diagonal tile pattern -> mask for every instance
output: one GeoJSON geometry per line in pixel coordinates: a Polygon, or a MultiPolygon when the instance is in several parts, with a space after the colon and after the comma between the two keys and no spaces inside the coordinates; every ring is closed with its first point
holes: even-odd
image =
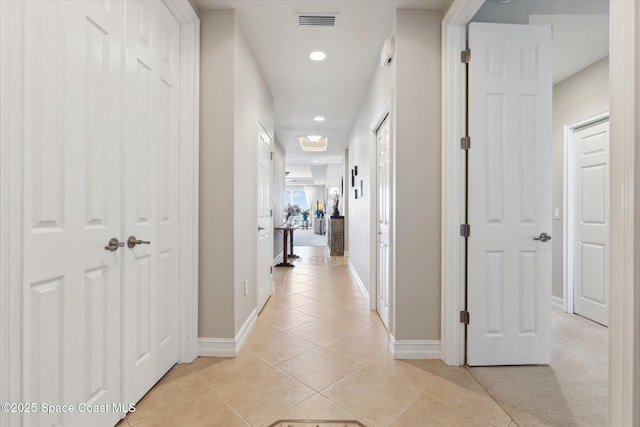
{"type": "Polygon", "coordinates": [[[129,414],[118,427],[141,426],[268,426],[281,419],[334,420],[355,420],[367,426],[455,426],[460,425],[509,426],[512,420],[475,380],[466,368],[445,366],[440,360],[402,361],[391,358],[387,332],[377,315],[370,310],[349,269],[345,257],[329,257],[327,247],[296,247],[296,253],[302,257],[294,261],[296,268],[276,268],[274,294],[261,313],[245,344],[236,358],[199,358],[192,363],[176,366],[138,403],[136,412],[129,414]]]}

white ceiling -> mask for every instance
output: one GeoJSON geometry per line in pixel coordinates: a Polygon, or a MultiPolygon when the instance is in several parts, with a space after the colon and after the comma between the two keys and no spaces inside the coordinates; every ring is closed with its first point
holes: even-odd
{"type": "Polygon", "coordinates": [[[275,118],[275,137],[286,151],[288,168],[297,165],[340,164],[348,144],[349,132],[358,109],[365,95],[376,67],[379,66],[380,54],[384,41],[395,33],[395,12],[396,8],[442,10],[449,4],[449,0],[345,0],[306,0],[302,1],[282,0],[192,0],[198,9],[235,9],[240,26],[246,35],[274,98],[275,118]],[[338,15],[336,28],[297,28],[297,16],[301,13],[317,14],[322,13],[338,15]],[[300,148],[298,137],[306,135],[322,135],[328,137],[328,150],[324,153],[305,153],[300,148]],[[308,59],[309,53],[316,50],[324,51],[327,55],[326,61],[313,62],[308,59]],[[321,114],[326,120],[320,124],[312,119],[321,114]]]}
{"type": "Polygon", "coordinates": [[[548,25],[552,27],[553,39],[552,43],[553,55],[553,83],[557,83],[607,56],[609,52],[609,0],[512,0],[506,3],[495,0],[487,0],[473,18],[473,22],[486,22],[520,24],[548,25]]]}
{"type": "Polygon", "coordinates": [[[548,25],[552,27],[553,38],[552,42],[553,58],[553,83],[555,84],[561,81],[605,57],[609,55],[609,36],[608,15],[530,15],[529,23],[537,25],[548,25]]]}
{"type": "MultiPolygon", "coordinates": [[[[235,9],[240,26],[245,33],[274,99],[275,119],[275,137],[286,151],[288,176],[298,184],[325,184],[322,174],[326,175],[327,165],[341,163],[352,123],[380,59],[380,51],[385,40],[394,34],[395,10],[399,8],[443,10],[449,4],[448,0],[192,0],[198,9],[235,9]],[[337,28],[297,28],[297,14],[337,14],[337,28]],[[314,134],[328,136],[328,150],[324,153],[308,153],[301,150],[297,137],[314,134]],[[313,62],[308,59],[309,52],[322,49],[328,57],[324,62],[313,62]],[[320,114],[327,119],[319,124],[312,119],[320,114]]],[[[608,29],[607,25],[608,0],[513,0],[507,4],[494,0],[487,0],[474,19],[479,22],[503,22],[528,24],[530,18],[537,23],[554,25],[554,82],[570,75],[608,54],[608,29]],[[575,14],[592,16],[567,17],[575,14]]]]}

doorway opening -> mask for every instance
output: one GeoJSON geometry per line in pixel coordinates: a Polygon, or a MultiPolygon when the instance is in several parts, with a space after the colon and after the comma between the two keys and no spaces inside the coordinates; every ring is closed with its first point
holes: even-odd
{"type": "Polygon", "coordinates": [[[609,255],[609,113],[606,112],[566,125],[564,131],[564,150],[565,154],[564,175],[564,222],[565,226],[564,241],[564,295],[563,308],[565,312],[578,314],[604,326],[608,326],[609,255]]]}
{"type": "MultiPolygon", "coordinates": [[[[459,87],[464,87],[465,72],[451,72],[454,68],[459,66],[459,51],[465,48],[464,41],[466,37],[466,25],[476,13],[478,9],[459,3],[457,11],[451,16],[456,16],[459,21],[455,24],[445,25],[443,32],[444,38],[443,49],[451,49],[443,64],[443,75],[446,75],[443,82],[443,90],[448,93],[456,93],[459,87]],[[457,46],[456,52],[452,47],[457,46]]],[[[448,161],[445,173],[443,191],[443,203],[445,211],[458,213],[463,212],[459,207],[463,198],[459,193],[449,193],[446,188],[464,188],[463,180],[459,178],[463,163],[459,160],[463,157],[457,152],[451,152],[447,146],[443,145],[444,156],[458,159],[454,162],[448,161]],[[455,168],[449,168],[453,163],[457,163],[455,168]],[[453,177],[453,172],[457,172],[458,177],[453,177]]],[[[445,262],[443,266],[443,285],[448,282],[450,286],[443,286],[443,315],[451,320],[457,317],[458,311],[462,309],[464,300],[460,297],[464,294],[464,289],[459,286],[459,277],[463,276],[463,268],[449,268],[449,262],[445,262]],[[451,298],[455,298],[458,304],[445,304],[451,298]],[[451,278],[457,278],[455,286],[451,286],[451,278]]],[[[450,361],[454,360],[460,364],[464,357],[464,328],[452,322],[443,323],[443,337],[448,340],[455,335],[458,342],[451,346],[449,341],[443,344],[443,359],[450,361]]],[[[446,141],[450,144],[457,141],[461,134],[464,122],[460,120],[445,120],[443,132],[447,136],[442,140],[444,145],[446,141]]],[[[447,255],[449,260],[459,264],[464,250],[464,245],[460,243],[453,244],[449,241],[443,244],[443,253],[447,255]]],[[[445,114],[453,116],[457,115],[466,108],[465,102],[459,99],[453,100],[448,97],[442,101],[445,114]]],[[[560,202],[562,199],[562,177],[559,182],[554,174],[554,200],[553,206],[562,207],[562,203],[556,202],[556,195],[560,195],[560,202]],[[557,185],[561,185],[558,192],[557,185]]],[[[562,269],[560,269],[560,281],[554,279],[554,294],[562,301],[562,269]]],[[[559,244],[562,249],[562,233],[554,232],[554,246],[559,244]]],[[[443,224],[443,235],[454,235],[447,230],[454,230],[453,224],[443,224]]],[[[563,161],[558,166],[554,153],[554,173],[559,170],[561,178],[563,161]]],[[[536,3],[534,2],[517,2],[519,7],[526,3],[536,3]]],[[[452,17],[452,21],[445,20],[445,24],[454,22],[452,17]]],[[[560,138],[560,146],[562,151],[563,143],[560,138]]],[[[554,224],[554,231],[560,222],[554,224]]],[[[604,17],[604,21],[608,22],[608,17],[604,17]]],[[[545,13],[537,12],[540,16],[545,13]]],[[[454,222],[460,218],[453,218],[454,222]]],[[[554,29],[554,38],[557,33],[554,29]]],[[[557,147],[556,141],[554,152],[557,147]]],[[[553,211],[549,210],[549,215],[553,211]]],[[[558,253],[555,249],[553,253],[558,253]]],[[[558,56],[554,54],[554,58],[558,56]]]]}

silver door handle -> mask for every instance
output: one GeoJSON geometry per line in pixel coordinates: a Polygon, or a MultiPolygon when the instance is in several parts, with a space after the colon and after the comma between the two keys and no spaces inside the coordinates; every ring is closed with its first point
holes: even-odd
{"type": "Polygon", "coordinates": [[[112,251],[116,251],[119,247],[123,247],[124,246],[124,242],[120,242],[117,238],[111,238],[108,243],[104,248],[105,250],[112,251]]]}
{"type": "Polygon", "coordinates": [[[551,240],[551,236],[544,232],[540,234],[539,237],[534,237],[533,240],[544,242],[546,242],[549,240],[551,240]]]}
{"type": "Polygon", "coordinates": [[[147,244],[147,245],[151,243],[150,241],[143,241],[138,239],[134,236],[132,235],[131,237],[130,235],[127,241],[127,246],[130,248],[134,248],[136,245],[141,244],[147,244]]]}
{"type": "Polygon", "coordinates": [[[266,228],[259,226],[258,226],[258,231],[266,230],[264,229],[266,228]]]}

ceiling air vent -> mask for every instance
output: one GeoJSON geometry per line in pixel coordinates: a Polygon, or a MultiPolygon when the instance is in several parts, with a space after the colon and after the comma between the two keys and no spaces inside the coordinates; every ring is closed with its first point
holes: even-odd
{"type": "Polygon", "coordinates": [[[302,14],[298,14],[298,27],[301,28],[332,28],[336,27],[337,21],[337,15],[324,15],[302,14]]]}

